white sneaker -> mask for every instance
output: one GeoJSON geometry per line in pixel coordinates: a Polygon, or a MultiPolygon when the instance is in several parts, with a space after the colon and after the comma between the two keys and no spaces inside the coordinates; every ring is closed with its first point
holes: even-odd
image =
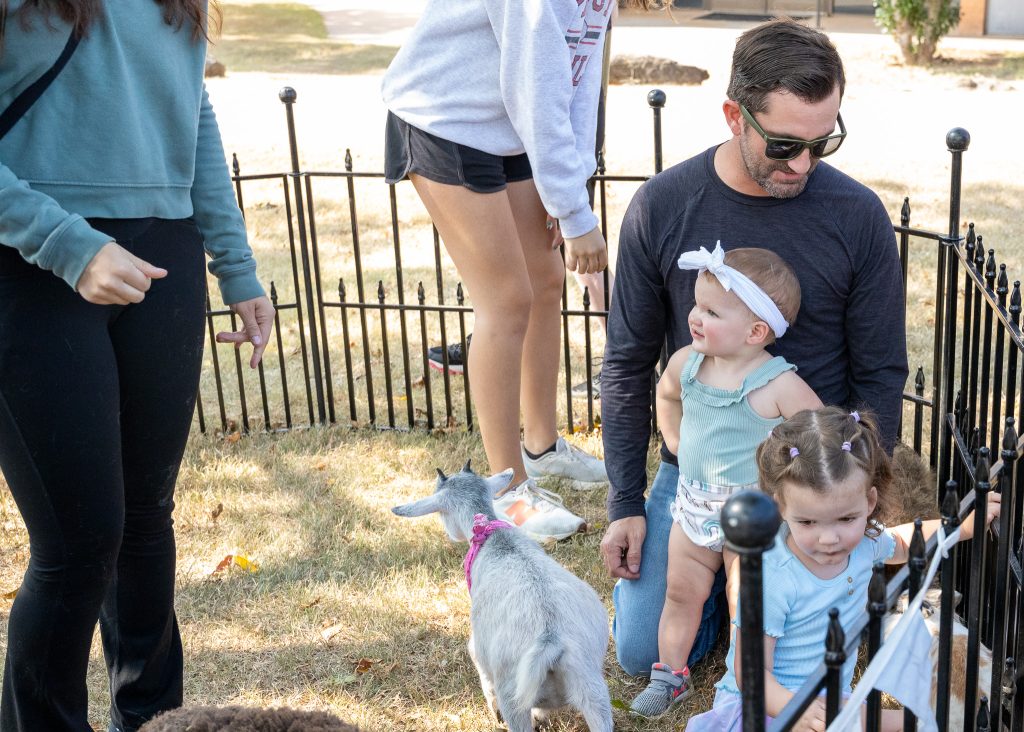
{"type": "Polygon", "coordinates": [[[551,492],[538,487],[532,479],[528,478],[517,486],[509,490],[493,502],[497,518],[513,523],[534,539],[542,542],[549,539],[560,540],[575,534],[584,527],[585,521],[564,508],[561,497],[551,492]]]}
{"type": "Polygon", "coordinates": [[[608,478],[603,461],[590,455],[566,442],[563,438],[558,438],[555,450],[544,454],[535,460],[530,458],[523,447],[522,455],[527,475],[538,480],[550,478],[565,481],[572,489],[585,490],[608,485],[608,478]]]}

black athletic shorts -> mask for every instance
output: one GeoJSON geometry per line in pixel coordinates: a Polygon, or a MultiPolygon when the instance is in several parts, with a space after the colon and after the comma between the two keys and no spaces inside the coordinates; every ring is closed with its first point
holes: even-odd
{"type": "Polygon", "coordinates": [[[412,172],[434,181],[445,184],[463,186],[477,193],[490,193],[505,190],[507,183],[532,179],[532,169],[525,153],[512,156],[498,156],[440,138],[410,125],[389,111],[386,124],[385,167],[386,182],[392,184],[404,179],[412,172]]]}

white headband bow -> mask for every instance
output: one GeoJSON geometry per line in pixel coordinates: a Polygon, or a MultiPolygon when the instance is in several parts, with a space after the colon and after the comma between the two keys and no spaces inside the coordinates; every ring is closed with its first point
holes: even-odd
{"type": "Polygon", "coordinates": [[[702,246],[699,251],[682,253],[678,261],[679,268],[685,270],[707,271],[714,275],[725,290],[733,292],[757,317],[763,319],[773,330],[776,338],[781,338],[788,328],[788,323],[773,300],[756,284],[745,275],[724,263],[724,253],[719,240],[713,252],[709,252],[702,246]]]}

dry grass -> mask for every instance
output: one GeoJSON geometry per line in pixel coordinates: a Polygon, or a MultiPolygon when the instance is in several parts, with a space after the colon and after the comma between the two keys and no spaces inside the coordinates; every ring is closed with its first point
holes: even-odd
{"type": "MultiPolygon", "coordinates": [[[[409,433],[335,427],[239,439],[194,435],[184,461],[177,499],[179,613],[187,661],[187,700],[197,704],[291,705],[329,710],[370,730],[494,730],[465,649],[469,603],[461,570],[462,548],[450,545],[435,519],[402,520],[387,509],[429,491],[435,465],[454,470],[468,458],[486,464],[478,436],[456,429],[409,433]],[[226,554],[243,554],[260,563],[255,574],[236,568],[210,575],[226,554]]],[[[913,88],[918,108],[987,103],[1000,110],[1018,102],[1006,85],[1012,58],[997,65],[993,90],[958,88],[956,78],[896,66],[874,46],[840,40],[851,78],[843,115],[853,131],[840,166],[878,191],[895,219],[904,195],[912,195],[915,226],[944,230],[948,179],[942,150],[933,139],[922,153],[910,129],[915,124],[929,125],[929,140],[952,125],[924,116],[909,121],[899,114],[885,121],[889,134],[879,155],[875,95],[913,88]]],[[[353,145],[357,170],[380,170],[376,78],[241,74],[211,83],[229,149],[242,152],[243,172],[285,170],[284,138],[273,90],[287,82],[299,87],[304,165],[338,170],[345,145],[353,145]],[[358,99],[369,111],[355,116],[335,107],[336,101],[358,99]]],[[[1024,230],[1016,210],[1024,192],[1013,150],[999,150],[998,115],[974,108],[976,149],[967,155],[964,216],[976,221],[1014,273],[1024,261],[1024,230]]],[[[245,213],[264,279],[276,281],[283,300],[294,300],[280,183],[247,186],[245,213]]],[[[665,116],[667,164],[695,153],[722,137],[720,120],[708,121],[712,104],[704,90],[671,89],[665,116]]],[[[610,608],[611,582],[599,565],[597,549],[606,520],[603,492],[567,493],[568,506],[588,519],[589,531],[550,548],[554,556],[594,586],[610,608]]],[[[367,282],[395,286],[387,195],[379,181],[358,182],[358,220],[367,282]]],[[[340,182],[317,182],[317,223],[325,283],[352,272],[348,194],[340,182]]],[[[649,171],[649,145],[635,134],[650,127],[642,90],[612,89],[611,109],[633,110],[609,119],[609,161],[616,173],[649,171]]],[[[911,364],[930,366],[935,252],[915,246],[908,287],[911,364]]],[[[433,282],[433,244],[427,219],[408,186],[399,186],[407,301],[414,299],[416,281],[433,282]]],[[[8,491],[0,489],[0,596],[16,588],[28,560],[27,535],[8,491]]],[[[710,707],[713,683],[723,671],[724,647],[693,671],[697,694],[684,708],[659,722],[640,721],[616,711],[616,728],[624,730],[681,730],[689,713],[710,707]]],[[[261,57],[264,71],[327,70],[295,60],[295,49],[253,48],[251,10],[226,5],[225,38],[261,57]]],[[[295,322],[284,319],[284,351],[296,422],[306,417],[295,322]]],[[[106,728],[107,691],[97,642],[89,674],[90,719],[97,728],[106,728]]],[[[612,698],[629,701],[642,683],[622,675],[610,654],[607,665],[612,698]]],[[[635,185],[613,186],[609,203],[610,241],[615,248],[618,223],[635,185]]],[[[303,50],[324,43],[319,28],[277,18],[275,27],[303,37],[303,50]]],[[[721,51],[732,43],[718,43],[701,59],[721,85],[721,51]]],[[[983,53],[958,60],[974,78],[989,73],[983,53]]],[[[575,444],[601,455],[600,435],[588,432],[569,437],[575,444]]],[[[582,325],[572,333],[574,380],[580,376],[582,325]]],[[[457,273],[443,255],[447,302],[453,302],[457,273]]],[[[5,649],[9,597],[0,600],[0,650],[5,649]]],[[[574,715],[562,715],[554,730],[583,730],[574,715]]],[[[699,49],[680,28],[672,47],[699,49]]],[[[228,379],[229,418],[237,418],[237,398],[228,379]]],[[[341,358],[334,353],[334,383],[344,380],[341,358]]],[[[327,322],[334,343],[339,340],[340,324],[336,316],[327,322]]],[[[209,379],[202,393],[208,409],[215,395],[209,379]]],[[[268,370],[268,389],[274,394],[281,377],[268,370]]],[[[437,321],[429,323],[428,342],[438,337],[437,321]]],[[[336,394],[341,423],[345,421],[343,394],[336,394]]],[[[570,307],[579,307],[579,293],[570,287],[570,307]]],[[[247,61],[229,61],[229,72],[239,71],[247,61]]],[[[275,362],[281,353],[272,345],[267,357],[275,362]]],[[[449,337],[459,330],[454,318],[448,322],[449,337]]],[[[413,328],[412,346],[420,347],[418,330],[413,328]]],[[[408,396],[421,403],[422,387],[408,396]]],[[[595,350],[603,344],[595,326],[595,350]]]]}

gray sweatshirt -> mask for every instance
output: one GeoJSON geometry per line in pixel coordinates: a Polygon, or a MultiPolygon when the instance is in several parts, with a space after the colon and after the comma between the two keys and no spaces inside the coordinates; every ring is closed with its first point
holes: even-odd
{"type": "Polygon", "coordinates": [[[431,0],[408,40],[388,68],[381,87],[386,107],[412,126],[442,138],[498,156],[528,154],[539,194],[548,214],[558,219],[564,237],[578,237],[598,226],[590,207],[585,183],[596,169],[594,150],[604,34],[616,0],[470,0],[431,0]]]}

